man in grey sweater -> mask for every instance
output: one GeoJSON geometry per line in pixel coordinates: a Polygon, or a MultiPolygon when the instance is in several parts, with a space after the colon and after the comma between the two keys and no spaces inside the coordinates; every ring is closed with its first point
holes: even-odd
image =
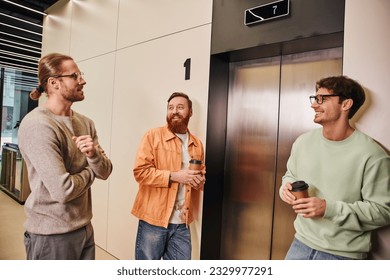
{"type": "Polygon", "coordinates": [[[21,153],[26,163],[31,191],[25,203],[25,210],[26,216],[24,240],[28,259],[90,259],[95,259],[95,246],[93,229],[91,223],[92,215],[91,192],[91,186],[95,178],[106,180],[112,171],[112,164],[100,146],[93,121],[71,109],[73,103],[84,99],[83,87],[86,83],[77,65],[70,56],[54,53],[45,56],[40,60],[38,68],[39,86],[29,94],[32,99],[38,99],[44,91],[48,98],[44,105],[36,108],[24,117],[19,128],[18,140],[21,153]]]}

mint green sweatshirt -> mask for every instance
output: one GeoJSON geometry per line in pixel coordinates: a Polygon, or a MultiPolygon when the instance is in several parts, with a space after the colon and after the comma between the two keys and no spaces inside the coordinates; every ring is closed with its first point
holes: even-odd
{"type": "Polygon", "coordinates": [[[309,184],[309,194],[326,200],[326,210],[323,218],[304,218],[298,215],[294,223],[296,232],[295,237],[311,248],[337,255],[358,259],[364,259],[370,249],[371,230],[390,224],[390,157],[372,138],[356,130],[351,136],[342,141],[330,141],[323,137],[322,127],[304,134],[297,138],[292,148],[290,157],[287,163],[287,171],[282,180],[282,187],[288,182],[303,180],[309,184]]]}
{"type": "Polygon", "coordinates": [[[92,158],[87,158],[77,147],[71,136],[90,135],[97,146],[98,137],[92,120],[74,111],[71,117],[54,115],[44,107],[38,107],[24,117],[19,128],[18,137],[19,147],[27,167],[31,193],[25,203],[25,210],[26,216],[25,229],[32,233],[45,235],[66,233],[80,228],[90,223],[92,216],[91,186],[95,178],[107,179],[112,170],[112,163],[99,148],[92,158]]]}

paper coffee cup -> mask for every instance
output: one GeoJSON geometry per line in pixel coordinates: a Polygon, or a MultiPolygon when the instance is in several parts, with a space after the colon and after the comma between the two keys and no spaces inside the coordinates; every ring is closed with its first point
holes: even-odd
{"type": "Polygon", "coordinates": [[[201,160],[191,159],[189,162],[189,169],[192,170],[201,170],[202,168],[202,162],[201,160]]]}
{"type": "Polygon", "coordinates": [[[305,198],[309,197],[308,192],[308,187],[309,187],[307,183],[303,181],[297,181],[291,184],[292,188],[291,192],[292,192],[294,196],[298,199],[301,198],[305,198]]]}

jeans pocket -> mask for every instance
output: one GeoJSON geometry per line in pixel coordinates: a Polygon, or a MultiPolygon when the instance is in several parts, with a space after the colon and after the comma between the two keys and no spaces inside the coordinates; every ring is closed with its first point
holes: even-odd
{"type": "Polygon", "coordinates": [[[24,243],[27,256],[27,259],[29,259],[29,253],[31,250],[31,238],[30,234],[26,231],[25,230],[24,237],[24,243]]]}

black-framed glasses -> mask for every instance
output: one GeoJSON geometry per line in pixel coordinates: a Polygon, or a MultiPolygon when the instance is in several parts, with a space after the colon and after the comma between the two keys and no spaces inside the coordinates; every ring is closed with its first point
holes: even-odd
{"type": "Polygon", "coordinates": [[[319,94],[314,96],[309,96],[309,98],[312,105],[315,101],[318,104],[322,104],[324,100],[328,97],[332,97],[339,96],[345,97],[345,95],[339,94],[335,94],[323,95],[319,94]]]}
{"type": "Polygon", "coordinates": [[[69,77],[75,80],[81,81],[79,80],[84,79],[84,73],[82,72],[74,72],[76,73],[61,75],[57,75],[51,76],[54,78],[69,77]]]}

